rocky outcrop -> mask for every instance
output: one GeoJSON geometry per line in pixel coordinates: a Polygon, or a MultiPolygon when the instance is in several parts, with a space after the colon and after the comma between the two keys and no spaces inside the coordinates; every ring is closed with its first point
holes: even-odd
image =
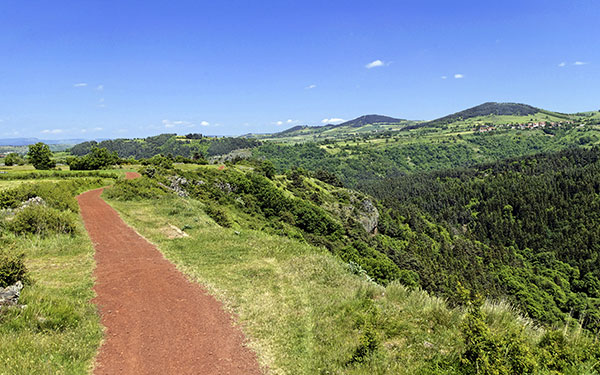
{"type": "Polygon", "coordinates": [[[20,293],[23,287],[22,281],[18,281],[12,285],[5,288],[0,288],[0,309],[4,306],[12,306],[17,304],[20,296],[20,293]]]}
{"type": "Polygon", "coordinates": [[[379,215],[378,209],[375,206],[369,199],[364,199],[360,204],[362,209],[358,210],[358,220],[362,225],[368,233],[376,233],[378,223],[379,215]]]}
{"type": "Polygon", "coordinates": [[[188,192],[185,190],[185,186],[187,186],[188,182],[186,178],[178,176],[172,176],[168,177],[170,184],[169,186],[161,183],[158,184],[161,186],[176,193],[179,197],[185,197],[189,196],[188,192]]]}

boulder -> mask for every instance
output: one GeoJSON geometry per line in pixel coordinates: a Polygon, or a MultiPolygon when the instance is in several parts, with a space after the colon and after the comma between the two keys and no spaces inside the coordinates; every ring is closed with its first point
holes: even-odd
{"type": "Polygon", "coordinates": [[[12,285],[5,288],[0,288],[0,306],[9,305],[16,305],[20,296],[20,293],[23,287],[22,281],[18,281],[12,285]]]}

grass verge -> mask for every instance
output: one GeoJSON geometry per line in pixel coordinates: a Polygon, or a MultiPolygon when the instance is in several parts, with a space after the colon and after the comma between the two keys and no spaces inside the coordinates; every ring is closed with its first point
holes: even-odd
{"type": "MultiPolygon", "coordinates": [[[[34,282],[23,289],[19,303],[27,306],[23,308],[16,306],[5,309],[0,316],[0,374],[84,374],[90,372],[94,358],[102,337],[102,332],[95,306],[89,301],[94,297],[92,272],[94,267],[93,248],[87,236],[56,235],[44,238],[37,236],[16,237],[12,236],[2,238],[2,246],[7,246],[12,251],[25,253],[26,265],[34,282]]],[[[79,223],[79,232],[83,233],[82,223],[79,223]]]]}

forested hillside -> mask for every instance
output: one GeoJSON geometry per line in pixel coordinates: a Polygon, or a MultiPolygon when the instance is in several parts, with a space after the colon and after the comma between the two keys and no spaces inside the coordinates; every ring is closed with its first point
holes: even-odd
{"type": "Polygon", "coordinates": [[[207,137],[200,134],[189,134],[185,136],[177,136],[177,134],[162,134],[155,136],[149,137],[142,139],[123,139],[107,140],[99,142],[94,141],[90,141],[78,144],[70,149],[71,154],[78,156],[84,156],[91,152],[93,147],[104,148],[111,152],[117,152],[118,156],[122,158],[150,158],[158,154],[178,156],[182,156],[188,158],[196,158],[227,154],[234,150],[259,146],[260,142],[254,139],[223,137],[224,138],[211,137],[207,137]]]}
{"type": "Polygon", "coordinates": [[[359,187],[366,182],[403,174],[467,166],[487,162],[498,161],[506,158],[529,155],[546,151],[556,151],[575,146],[587,146],[595,144],[600,140],[600,133],[596,127],[571,125],[558,128],[527,130],[500,130],[486,133],[476,132],[457,133],[425,128],[399,134],[356,135],[339,140],[326,140],[288,145],[270,142],[253,149],[253,156],[271,160],[280,172],[296,166],[315,171],[322,169],[335,174],[349,187],[359,187]]]}
{"type": "Polygon", "coordinates": [[[418,272],[423,287],[442,293],[452,294],[454,286],[447,280],[462,279],[481,292],[498,297],[506,296],[537,320],[553,324],[569,317],[580,320],[586,328],[596,331],[600,328],[600,173],[600,148],[574,149],[481,165],[467,169],[457,169],[392,178],[370,184],[366,190],[381,200],[386,210],[380,228],[382,234],[391,238],[387,253],[402,268],[418,272]],[[407,230],[431,237],[417,250],[409,246],[398,253],[398,245],[410,240],[407,230]],[[438,272],[423,272],[437,268],[438,272]]]}

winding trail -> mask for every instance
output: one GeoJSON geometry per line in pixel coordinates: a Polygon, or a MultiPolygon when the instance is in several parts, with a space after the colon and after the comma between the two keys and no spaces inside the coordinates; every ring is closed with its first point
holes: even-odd
{"type": "MultiPolygon", "coordinates": [[[[97,267],[95,271],[97,297],[93,300],[99,307],[102,323],[106,328],[104,341],[97,356],[94,374],[201,374],[205,375],[218,374],[246,375],[261,374],[255,354],[244,346],[244,338],[240,330],[232,325],[232,320],[216,299],[206,293],[200,285],[188,281],[156,248],[123,222],[116,211],[100,198],[103,189],[95,189],[77,196],[85,226],[94,244],[97,267]]],[[[128,173],[126,178],[136,178],[138,174],[128,173]]]]}

